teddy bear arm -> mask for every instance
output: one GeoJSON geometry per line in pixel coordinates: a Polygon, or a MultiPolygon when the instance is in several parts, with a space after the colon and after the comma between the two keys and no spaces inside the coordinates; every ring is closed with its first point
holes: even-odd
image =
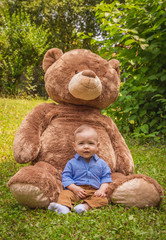
{"type": "Polygon", "coordinates": [[[133,173],[134,171],[134,164],[132,156],[128,147],[124,139],[120,133],[115,123],[109,118],[107,118],[109,125],[107,132],[108,131],[112,144],[116,157],[116,172],[119,172],[125,174],[123,175],[128,175],[133,173]]]}
{"type": "Polygon", "coordinates": [[[14,140],[13,149],[14,157],[17,162],[22,163],[26,163],[31,161],[35,159],[38,155],[40,148],[40,136],[42,132],[47,126],[48,123],[46,119],[46,115],[57,105],[53,104],[49,104],[45,103],[38,106],[33,109],[22,122],[17,132],[14,140]]]}

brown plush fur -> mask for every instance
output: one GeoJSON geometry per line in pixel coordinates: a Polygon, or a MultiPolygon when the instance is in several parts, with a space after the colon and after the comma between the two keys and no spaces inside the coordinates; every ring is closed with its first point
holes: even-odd
{"type": "MultiPolygon", "coordinates": [[[[47,204],[52,201],[56,201],[59,193],[62,188],[61,178],[61,174],[68,160],[72,158],[75,153],[72,144],[74,137],[73,133],[81,124],[88,124],[95,128],[98,134],[100,145],[98,153],[99,157],[106,161],[115,175],[113,173],[113,184],[111,184],[108,193],[109,200],[114,192],[124,183],[136,178],[142,178],[147,182],[155,186],[157,198],[163,194],[161,186],[155,180],[143,175],[131,175],[134,171],[134,165],[132,157],[128,148],[115,123],[109,118],[101,114],[100,110],[108,106],[115,101],[118,95],[120,83],[119,63],[116,59],[108,62],[97,55],[88,50],[78,49],[63,54],[60,49],[52,49],[46,53],[43,63],[43,67],[46,72],[45,77],[46,89],[50,97],[60,104],[42,104],[36,107],[23,121],[16,135],[14,142],[14,157],[18,163],[24,163],[31,162],[32,166],[24,167],[9,180],[8,184],[13,194],[20,203],[32,207],[40,207],[38,198],[33,200],[33,190],[32,186],[36,187],[42,191],[44,196],[48,198],[47,204]],[[100,79],[102,86],[102,90],[100,96],[92,100],[85,100],[72,96],[68,87],[69,84],[77,72],[80,72],[79,78],[87,76],[86,83],[89,82],[89,87],[91,82],[96,76],[100,79]],[[23,195],[31,196],[32,204],[26,201],[26,196],[22,197],[19,190],[25,185],[26,187],[23,195]],[[28,192],[26,186],[30,186],[28,192]],[[82,72],[86,70],[86,75],[82,72]]],[[[161,202],[155,200],[154,206],[161,202]]],[[[142,198],[145,196],[142,191],[142,198]]],[[[154,188],[152,192],[154,195],[154,188]]]]}

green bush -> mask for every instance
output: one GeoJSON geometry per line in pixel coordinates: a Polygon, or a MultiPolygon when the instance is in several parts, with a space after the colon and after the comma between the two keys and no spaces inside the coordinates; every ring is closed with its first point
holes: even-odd
{"type": "MultiPolygon", "coordinates": [[[[121,62],[121,79],[123,83],[121,86],[121,92],[117,101],[106,111],[108,115],[112,116],[115,120],[120,130],[127,133],[129,131],[135,135],[146,139],[149,138],[153,138],[157,141],[161,140],[166,132],[165,127],[165,118],[166,102],[165,98],[166,92],[166,68],[166,46],[165,42],[166,36],[166,15],[165,11],[166,5],[166,1],[136,0],[137,1],[127,0],[123,3],[119,1],[114,1],[110,4],[101,3],[97,8],[96,16],[101,24],[101,29],[107,33],[107,37],[99,42],[103,45],[100,54],[107,59],[116,58],[121,62]]],[[[96,45],[96,41],[93,38],[92,42],[96,45]]]]}
{"type": "Polygon", "coordinates": [[[37,26],[33,23],[31,23],[30,16],[22,10],[19,13],[15,12],[11,16],[7,10],[3,12],[3,24],[0,28],[0,79],[1,77],[0,86],[0,92],[7,95],[12,95],[21,94],[19,93],[25,91],[28,93],[32,94],[35,90],[34,82],[37,83],[37,79],[34,79],[36,68],[39,68],[41,73],[38,73],[38,80],[40,84],[42,80],[44,85],[44,81],[41,77],[43,73],[41,66],[42,58],[48,47],[47,40],[49,36],[48,32],[44,28],[43,26],[37,26]]]}

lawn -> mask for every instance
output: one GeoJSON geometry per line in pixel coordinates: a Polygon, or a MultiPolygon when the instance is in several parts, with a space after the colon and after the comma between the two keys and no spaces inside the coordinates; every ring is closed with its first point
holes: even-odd
{"type": "MultiPolygon", "coordinates": [[[[41,239],[57,240],[66,239],[81,240],[85,239],[94,240],[103,240],[107,239],[112,240],[120,239],[131,240],[135,239],[139,240],[152,239],[166,239],[166,202],[164,198],[160,208],[145,208],[147,209],[128,208],[118,205],[109,205],[104,209],[90,211],[82,215],[78,215],[73,212],[66,215],[59,215],[53,212],[48,211],[45,209],[37,209],[33,210],[18,204],[11,194],[6,185],[10,177],[14,175],[23,165],[18,164],[14,161],[12,147],[14,136],[23,118],[37,105],[45,100],[34,100],[4,99],[0,98],[0,103],[0,188],[0,240],[11,240],[28,239],[32,240],[41,239]]],[[[135,167],[135,173],[142,173],[154,178],[165,188],[166,186],[165,176],[166,172],[165,165],[165,146],[158,144],[137,145],[137,142],[127,138],[126,141],[130,149],[134,159],[135,167]]]]}

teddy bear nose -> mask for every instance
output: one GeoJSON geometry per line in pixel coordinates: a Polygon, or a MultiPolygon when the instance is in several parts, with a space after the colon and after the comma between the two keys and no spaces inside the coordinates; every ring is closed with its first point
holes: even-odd
{"type": "Polygon", "coordinates": [[[82,73],[83,76],[92,77],[90,78],[95,78],[96,76],[96,75],[93,71],[89,70],[84,70],[82,73]]]}

